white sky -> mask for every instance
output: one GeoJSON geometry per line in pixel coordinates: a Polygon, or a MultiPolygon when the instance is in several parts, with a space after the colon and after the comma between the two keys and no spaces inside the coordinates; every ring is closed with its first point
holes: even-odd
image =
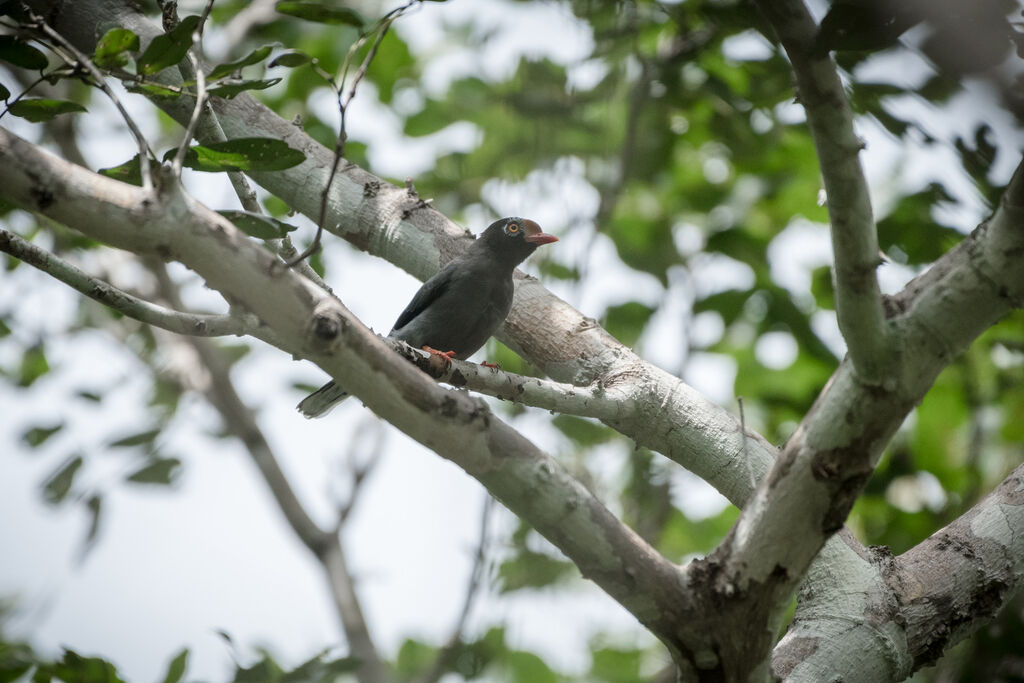
{"type": "MultiPolygon", "coordinates": [[[[223,628],[244,648],[266,644],[292,665],[340,641],[339,627],[318,567],[285,524],[240,444],[207,436],[217,428],[211,410],[198,398],[187,399],[160,444],[165,453],[185,460],[184,474],[175,489],[145,490],[117,483],[133,462],[124,454],[102,452],[104,439],[144,427],[148,374],[132,354],[98,331],[67,339],[47,338],[52,372],[27,394],[0,387],[0,544],[10,552],[0,563],[0,596],[17,596],[20,611],[12,626],[51,653],[61,645],[111,658],[129,680],[156,680],[180,646],[192,648],[189,678],[223,679],[231,661],[228,650],[214,631],[223,628]],[[107,491],[101,540],[84,562],[76,560],[87,521],[77,506],[53,508],[43,503],[38,486],[65,456],[79,450],[90,455],[85,478],[107,491]],[[43,452],[29,451],[19,439],[23,429],[62,418],[70,424],[43,452]],[[97,407],[71,397],[82,387],[117,388],[97,407]]],[[[343,537],[376,642],[389,658],[407,636],[438,643],[445,640],[463,597],[484,493],[475,480],[390,428],[385,452],[343,537]]],[[[609,241],[565,228],[596,211],[598,195],[582,177],[582,163],[566,159],[552,172],[537,171],[519,186],[494,181],[483,189],[488,201],[506,214],[529,215],[564,239],[557,246],[563,261],[585,260],[604,275],[576,285],[552,282],[551,289],[585,312],[597,314],[610,304],[634,299],[661,306],[639,347],[647,358],[675,372],[680,366],[679,347],[687,326],[694,337],[713,339],[722,329],[715,315],[689,320],[690,287],[726,289],[750,276],[747,267],[720,256],[701,258],[692,274],[672,273],[667,293],[654,278],[624,269],[609,241]]],[[[450,80],[481,66],[494,78],[506,77],[520,53],[569,63],[574,79],[592,79],[602,67],[584,61],[593,41],[587,29],[556,3],[455,0],[428,4],[399,22],[398,29],[417,53],[436,55],[424,78],[428,91],[441,92],[450,80]],[[443,43],[442,23],[457,24],[473,18],[482,32],[494,31],[486,56],[443,43]]],[[[234,372],[238,389],[255,409],[293,484],[320,521],[328,523],[344,444],[369,412],[350,400],[325,420],[305,421],[292,409],[299,396],[289,385],[298,378],[317,384],[324,376],[312,366],[296,364],[276,350],[258,347],[234,372]]],[[[512,644],[535,651],[561,670],[581,672],[589,666],[586,643],[598,631],[625,645],[651,641],[631,617],[590,583],[578,582],[571,591],[483,595],[470,622],[471,636],[497,623],[507,624],[512,644]]],[[[376,171],[400,178],[428,169],[438,151],[469,148],[479,140],[473,125],[457,123],[426,141],[403,140],[398,120],[374,102],[367,87],[348,116],[353,137],[367,142],[376,171]]],[[[387,330],[419,283],[402,271],[333,241],[326,251],[334,288],[350,308],[374,329],[387,330]]],[[[27,266],[0,275],[1,302],[17,310],[17,341],[46,336],[73,317],[78,295],[27,266]]],[[[897,174],[923,186],[936,169],[949,168],[949,148],[909,149],[870,123],[861,123],[866,171],[884,205],[884,186],[897,174]]],[[[810,270],[830,261],[827,228],[804,221],[792,224],[774,242],[779,282],[795,291],[807,291],[810,270]]],[[[116,117],[97,100],[92,113],[83,119],[88,159],[97,166],[116,165],[135,152],[116,117]]],[[[687,363],[687,381],[722,405],[732,406],[732,362],[709,354],[698,354],[687,363]]],[[[679,471],[675,497],[689,514],[708,515],[722,508],[722,497],[694,477],[679,471]]],[[[570,446],[549,426],[547,413],[529,412],[516,426],[551,454],[565,454],[570,446]]],[[[226,184],[189,173],[190,191],[216,209],[237,206],[226,184]]],[[[771,362],[784,362],[795,350],[783,335],[770,338],[757,351],[771,362]]],[[[597,470],[612,479],[622,466],[621,451],[606,449],[591,456],[597,470]]],[[[898,290],[911,273],[894,265],[880,272],[886,291],[898,290]]],[[[837,351],[843,348],[833,318],[825,314],[815,324],[837,351]]],[[[157,130],[147,103],[128,97],[147,134],[157,130]]],[[[981,209],[972,203],[954,216],[965,230],[974,226],[981,209]]],[[[963,98],[963,116],[948,120],[970,134],[972,90],[963,98]]],[[[757,37],[734,43],[737,58],[757,58],[757,37]]],[[[185,292],[192,305],[214,301],[215,296],[195,284],[185,292]]],[[[0,367],[16,365],[15,344],[0,340],[0,367]]],[[[4,126],[32,138],[31,127],[4,118],[4,126]]],[[[511,528],[511,516],[503,512],[494,519],[495,530],[511,528]]],[[[1008,120],[991,121],[1002,138],[1012,132],[1008,120]]],[[[688,244],[692,237],[682,225],[676,241],[688,244]]],[[[901,111],[929,117],[907,102],[901,111]]],[[[959,185],[957,195],[970,198],[972,188],[959,185]]],[[[1000,159],[1002,175],[1013,161],[1000,159]]]]}

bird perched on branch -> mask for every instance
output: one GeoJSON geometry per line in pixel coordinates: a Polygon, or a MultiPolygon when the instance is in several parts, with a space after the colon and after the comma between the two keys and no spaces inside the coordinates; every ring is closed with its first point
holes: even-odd
{"type": "MultiPolygon", "coordinates": [[[[544,232],[536,222],[518,217],[507,217],[492,223],[465,252],[424,283],[398,318],[388,336],[437,355],[464,360],[481,348],[506,317],[511,309],[514,291],[513,272],[539,246],[557,241],[557,237],[544,232]]],[[[301,401],[296,408],[307,418],[323,416],[350,394],[331,381],[301,401]]]]}

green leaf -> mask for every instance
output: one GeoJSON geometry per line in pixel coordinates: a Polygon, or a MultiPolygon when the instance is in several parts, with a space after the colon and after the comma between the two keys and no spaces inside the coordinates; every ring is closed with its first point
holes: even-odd
{"type": "Polygon", "coordinates": [[[290,51],[282,54],[271,61],[268,65],[269,68],[280,66],[291,68],[301,66],[312,61],[312,57],[300,51],[290,51]]]}
{"type": "Polygon", "coordinates": [[[40,345],[35,345],[25,350],[23,354],[18,372],[18,376],[17,385],[21,387],[27,387],[31,385],[50,370],[43,347],[40,345]]]}
{"type": "Polygon", "coordinates": [[[62,464],[46,481],[43,486],[43,491],[46,501],[51,504],[58,504],[63,501],[72,488],[74,478],[84,463],[82,456],[75,456],[62,464]]]}
{"type": "Polygon", "coordinates": [[[606,681],[618,683],[630,683],[641,679],[642,652],[634,649],[624,650],[609,648],[603,648],[592,651],[592,662],[591,675],[594,680],[606,681]]]}
{"type": "Polygon", "coordinates": [[[9,109],[10,113],[34,123],[49,121],[58,115],[69,113],[84,112],[88,110],[82,105],[71,101],[39,98],[29,98],[20,100],[12,104],[9,109]]]}
{"type": "Polygon", "coordinates": [[[9,99],[11,92],[0,82],[0,99],[5,101],[9,99]]]}
{"type": "Polygon", "coordinates": [[[604,318],[604,328],[625,345],[630,347],[635,345],[649,319],[654,312],[652,308],[639,302],[628,302],[610,307],[606,311],[604,318]]]}
{"type": "Polygon", "coordinates": [[[99,657],[84,657],[69,649],[65,648],[61,662],[40,668],[35,677],[48,682],[54,678],[65,683],[124,683],[113,664],[99,657]],[[45,674],[40,678],[40,674],[45,674]]]}
{"type": "MultiPolygon", "coordinates": [[[[117,180],[137,186],[142,185],[139,155],[137,155],[128,161],[118,166],[99,170],[98,173],[117,180]]],[[[157,161],[150,159],[149,161],[152,175],[155,176],[160,169],[160,165],[157,161]]]]}
{"type": "Polygon", "coordinates": [[[139,37],[130,30],[123,28],[112,28],[99,41],[93,56],[94,63],[101,68],[110,68],[124,66],[129,61],[126,52],[137,52],[140,47],[139,37]]]}
{"type": "Polygon", "coordinates": [[[137,483],[163,485],[169,485],[180,471],[181,461],[176,458],[154,458],[152,461],[127,477],[126,481],[137,483]]]}
{"type": "Polygon", "coordinates": [[[64,422],[60,422],[52,426],[43,427],[39,426],[33,427],[25,431],[22,435],[22,440],[27,443],[30,447],[35,448],[40,446],[64,427],[64,422]]]}
{"type": "Polygon", "coordinates": [[[512,683],[557,683],[558,678],[552,669],[537,655],[529,652],[521,651],[508,652],[504,659],[504,667],[508,676],[504,679],[512,683]]]}
{"type": "Polygon", "coordinates": [[[273,48],[271,45],[265,45],[254,50],[242,59],[232,62],[221,64],[217,66],[208,74],[207,79],[211,81],[229,75],[242,68],[262,61],[269,55],[273,48]]]}
{"type": "Polygon", "coordinates": [[[575,570],[575,566],[569,562],[554,558],[546,554],[523,549],[515,556],[503,562],[500,566],[498,572],[500,592],[505,593],[526,588],[535,588],[544,587],[564,579],[572,575],[575,570]]]}
{"type": "Polygon", "coordinates": [[[248,80],[237,83],[228,83],[216,86],[209,89],[209,94],[219,96],[228,99],[232,98],[243,92],[251,90],[263,90],[273,86],[282,80],[281,78],[273,78],[262,80],[248,80]]]}
{"type": "Polygon", "coordinates": [[[584,447],[588,447],[606,442],[614,437],[616,433],[609,428],[594,421],[566,414],[558,414],[552,421],[553,425],[578,444],[584,447]]]}
{"type": "Polygon", "coordinates": [[[183,677],[187,667],[189,651],[186,647],[180,651],[173,659],[170,663],[164,679],[164,683],[179,683],[183,677]]]}
{"type": "Polygon", "coordinates": [[[335,25],[347,25],[362,29],[366,22],[359,13],[349,7],[332,6],[325,3],[308,1],[297,1],[283,0],[276,3],[276,9],[279,13],[296,17],[310,21],[335,25]]]}
{"type": "Polygon", "coordinates": [[[41,70],[47,68],[48,60],[44,53],[10,35],[0,35],[0,59],[18,67],[34,70],[41,70]]]}
{"type": "Polygon", "coordinates": [[[227,218],[237,227],[250,236],[266,240],[280,238],[297,229],[295,226],[261,214],[237,210],[222,210],[217,212],[227,218]]]}
{"type": "Polygon", "coordinates": [[[151,41],[137,61],[138,74],[143,75],[152,75],[178,63],[183,59],[192,45],[192,33],[197,28],[200,17],[196,15],[191,15],[182,20],[171,32],[157,36],[151,41]]]}
{"type": "MultiPolygon", "coordinates": [[[[186,155],[185,165],[193,169],[206,172],[239,171],[243,172],[284,170],[302,163],[306,156],[300,151],[290,148],[284,141],[270,138],[238,138],[222,142],[190,147],[186,155]]],[[[168,161],[173,157],[176,150],[169,150],[163,160],[168,161]]]]}
{"type": "Polygon", "coordinates": [[[102,497],[98,494],[94,494],[88,498],[85,504],[90,518],[90,524],[86,534],[85,543],[86,550],[94,543],[97,537],[100,526],[102,507],[102,497]]]}
{"type": "Polygon", "coordinates": [[[151,444],[161,432],[161,428],[158,428],[132,434],[118,439],[108,444],[108,448],[128,448],[151,444]]]}

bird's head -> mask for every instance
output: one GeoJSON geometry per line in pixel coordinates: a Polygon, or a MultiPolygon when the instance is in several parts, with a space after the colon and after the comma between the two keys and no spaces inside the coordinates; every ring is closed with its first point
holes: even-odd
{"type": "Polygon", "coordinates": [[[558,241],[556,236],[543,232],[537,223],[531,220],[518,217],[506,217],[494,222],[479,236],[478,243],[481,248],[487,250],[502,261],[511,263],[514,267],[526,259],[539,246],[558,241]]]}

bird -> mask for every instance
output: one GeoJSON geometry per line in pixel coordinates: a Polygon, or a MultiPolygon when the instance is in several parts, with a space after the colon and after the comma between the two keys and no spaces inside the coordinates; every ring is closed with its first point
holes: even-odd
{"type": "MultiPolygon", "coordinates": [[[[540,246],[558,241],[556,236],[544,232],[535,221],[518,217],[505,217],[490,224],[475,240],[463,254],[453,260],[422,285],[399,316],[388,336],[447,359],[464,360],[481,348],[507,316],[512,306],[514,290],[513,271],[540,246]]],[[[332,380],[302,400],[296,408],[307,418],[321,417],[350,395],[332,380]]]]}

